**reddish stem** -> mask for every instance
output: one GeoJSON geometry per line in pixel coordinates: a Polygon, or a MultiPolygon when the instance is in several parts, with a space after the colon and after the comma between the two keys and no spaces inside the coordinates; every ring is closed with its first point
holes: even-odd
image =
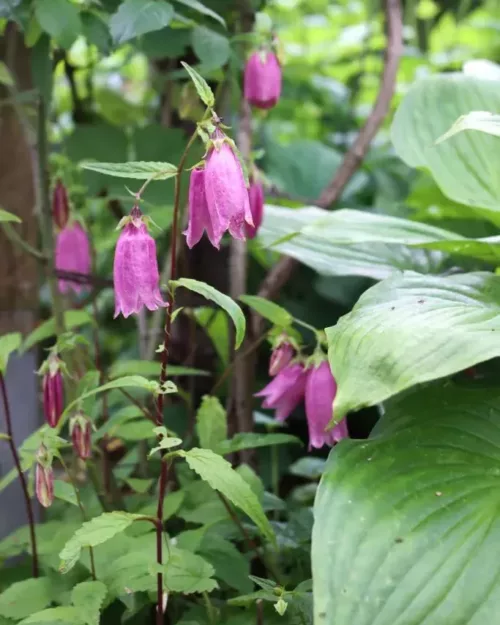
{"type": "Polygon", "coordinates": [[[35,578],[39,575],[34,516],[26,481],[21,465],[18,453],[14,442],[10,409],[4,377],[0,372],[0,385],[3,401],[8,439],[9,444],[21,485],[23,492],[28,519],[32,552],[32,573],[35,578]]]}

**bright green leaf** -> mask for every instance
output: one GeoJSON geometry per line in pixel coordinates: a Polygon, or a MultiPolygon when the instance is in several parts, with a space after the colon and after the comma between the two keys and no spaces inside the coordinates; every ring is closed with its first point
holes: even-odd
{"type": "Polygon", "coordinates": [[[500,356],[500,277],[486,273],[474,273],[441,277],[406,273],[377,284],[363,294],[351,312],[340,319],[336,326],[327,329],[330,364],[338,385],[334,406],[334,418],[339,421],[347,412],[379,403],[413,385],[449,375],[482,361],[500,356]]]}
{"type": "Polygon", "coordinates": [[[185,69],[189,75],[194,84],[198,94],[203,103],[207,106],[210,107],[214,106],[215,102],[215,98],[213,93],[210,87],[203,77],[195,70],[185,62],[181,61],[181,64],[185,69]]]}
{"type": "Polygon", "coordinates": [[[293,321],[293,317],[285,309],[271,301],[258,296],[246,295],[242,295],[238,299],[254,310],[260,315],[268,320],[275,325],[285,327],[291,325],[293,321]]]}
{"type": "Polygon", "coordinates": [[[205,395],[199,408],[196,415],[196,428],[199,440],[202,447],[215,451],[218,444],[222,443],[227,437],[227,415],[225,410],[217,397],[205,395]]]}
{"type": "Polygon", "coordinates": [[[86,161],[79,164],[82,168],[110,176],[146,180],[150,179],[157,180],[165,180],[173,177],[177,175],[177,167],[171,163],[163,162],[146,162],[142,161],[122,163],[106,163],[88,162],[86,161]]]}
{"type": "Polygon", "coordinates": [[[224,19],[217,13],[208,7],[198,0],[174,0],[194,10],[207,16],[211,17],[219,22],[222,26],[226,27],[226,23],[224,19]]]}
{"type": "Polygon", "coordinates": [[[111,34],[115,43],[120,44],[134,38],[152,31],[160,30],[168,25],[174,16],[174,10],[171,4],[163,0],[125,0],[119,7],[116,13],[111,16],[110,21],[110,28],[111,34]]]}
{"type": "Polygon", "coordinates": [[[210,450],[194,448],[186,452],[182,450],[177,453],[186,459],[189,466],[193,470],[214,489],[220,492],[235,505],[245,512],[255,523],[263,535],[270,540],[274,542],[274,533],[257,497],[250,487],[240,475],[231,467],[230,463],[210,450]]]}
{"type": "Polygon", "coordinates": [[[205,306],[195,308],[192,313],[197,322],[204,330],[212,342],[216,352],[220,359],[222,365],[225,367],[229,364],[230,344],[229,329],[226,316],[224,311],[215,309],[210,307],[205,306]]]}
{"type": "Polygon", "coordinates": [[[12,76],[8,68],[4,62],[0,62],[0,84],[2,84],[8,86],[14,86],[14,81],[12,76]]]}
{"type": "Polygon", "coordinates": [[[489,112],[481,111],[473,111],[458,118],[453,125],[447,132],[437,139],[436,144],[440,143],[450,138],[460,132],[474,130],[496,136],[500,136],[500,115],[489,112]]]}
{"type": "Polygon", "coordinates": [[[0,596],[0,616],[17,620],[21,619],[50,605],[54,598],[51,589],[51,580],[47,577],[25,579],[10,585],[0,596]]]}
{"type": "Polygon", "coordinates": [[[177,287],[181,286],[197,293],[208,299],[213,301],[226,311],[233,321],[236,330],[235,347],[238,348],[241,344],[244,338],[246,327],[246,321],[242,311],[233,299],[207,284],[196,280],[185,278],[181,278],[170,282],[173,287],[177,287]]]}
{"type": "Polygon", "coordinates": [[[225,455],[245,449],[250,449],[281,444],[302,444],[299,438],[292,435],[280,433],[274,433],[266,434],[247,432],[249,433],[237,433],[232,439],[223,441],[216,446],[214,450],[221,455],[225,455]]]}
{"type": "Polygon", "coordinates": [[[73,605],[79,609],[86,625],[99,625],[99,614],[103,603],[107,593],[106,585],[100,581],[85,581],[74,587],[72,591],[71,598],[73,605]]]}
{"type": "Polygon", "coordinates": [[[229,40],[224,36],[204,26],[198,26],[193,29],[191,39],[192,45],[195,52],[201,63],[201,68],[206,71],[209,71],[223,67],[228,61],[231,52],[229,40]]]}
{"type": "Polygon", "coordinates": [[[43,30],[51,36],[59,45],[65,49],[69,49],[78,36],[81,34],[82,28],[79,11],[76,5],[66,0],[36,0],[34,4],[35,14],[38,22],[43,30]]]}
{"type": "MultiPolygon", "coordinates": [[[[112,378],[135,374],[147,377],[159,378],[161,371],[161,363],[156,361],[136,360],[117,360],[112,364],[109,376],[112,378]]],[[[208,376],[208,372],[189,367],[168,364],[168,376],[208,376]]]]}
{"type": "Polygon", "coordinates": [[[22,338],[20,333],[16,332],[14,333],[10,333],[0,337],[0,373],[4,374],[6,371],[9,358],[12,353],[18,349],[21,343],[22,338]]]}
{"type": "Polygon", "coordinates": [[[124,480],[132,489],[136,493],[144,494],[149,491],[154,481],[153,478],[149,479],[145,478],[128,478],[124,480]]]}
{"type": "Polygon", "coordinates": [[[0,208],[0,223],[4,222],[8,222],[21,223],[22,220],[16,215],[10,212],[0,208]]]}
{"type": "Polygon", "coordinates": [[[250,564],[248,559],[230,542],[214,532],[211,532],[203,538],[199,551],[200,555],[204,558],[215,568],[215,572],[214,576],[226,583],[229,587],[233,588],[239,592],[244,593],[251,592],[252,588],[252,584],[248,577],[250,572],[250,564]]]}
{"type": "Polygon", "coordinates": [[[375,435],[370,440],[345,440],[332,450],[316,496],[312,542],[312,567],[314,590],[314,623],[318,625],[448,625],[493,623],[500,605],[497,581],[500,574],[497,547],[500,537],[500,517],[497,493],[500,457],[500,395],[497,388],[462,388],[452,383],[421,387],[389,403],[375,435]]]}
{"type": "Polygon", "coordinates": [[[59,607],[49,608],[32,614],[20,622],[19,625],[36,625],[39,623],[45,623],[49,625],[84,625],[85,622],[82,614],[79,608],[68,606],[57,606],[59,607]]]}
{"type": "MultiPolygon", "coordinates": [[[[26,337],[22,347],[22,351],[26,351],[38,343],[56,334],[56,326],[54,317],[52,317],[41,324],[26,337]]],[[[69,310],[64,312],[64,320],[66,329],[68,330],[91,323],[95,323],[93,317],[86,310],[69,310]]]]}
{"type": "Polygon", "coordinates": [[[200,556],[178,548],[172,548],[166,564],[163,567],[165,572],[164,579],[165,588],[170,592],[177,592],[185,594],[195,593],[210,592],[217,588],[217,583],[212,577],[215,573],[213,566],[200,556]]]}
{"type": "Polygon", "coordinates": [[[54,480],[54,496],[73,505],[78,506],[78,503],[75,491],[72,485],[59,479],[54,480]]]}
{"type": "Polygon", "coordinates": [[[94,547],[108,540],[117,534],[123,531],[132,524],[135,519],[140,518],[141,515],[130,514],[125,512],[117,511],[115,512],[105,513],[83,524],[68,541],[59,555],[61,559],[61,563],[60,568],[61,572],[66,573],[73,568],[79,558],[80,554],[82,548],[90,546],[94,547]]]}

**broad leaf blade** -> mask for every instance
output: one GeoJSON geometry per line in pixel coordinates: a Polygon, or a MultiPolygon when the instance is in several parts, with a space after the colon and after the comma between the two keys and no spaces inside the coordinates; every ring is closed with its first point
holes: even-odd
{"type": "Polygon", "coordinates": [[[203,14],[210,17],[219,22],[222,26],[226,27],[226,23],[222,16],[217,13],[198,0],[174,0],[177,2],[203,14]]]}
{"type": "Polygon", "coordinates": [[[79,12],[76,5],[66,0],[36,0],[34,7],[36,18],[42,29],[52,37],[63,48],[68,49],[82,32],[82,25],[79,12]]]}
{"type": "Polygon", "coordinates": [[[165,180],[177,175],[177,167],[171,163],[165,162],[154,162],[136,161],[138,162],[116,163],[82,162],[80,166],[85,169],[110,176],[146,180],[150,179],[159,180],[165,180]]]}
{"type": "Polygon", "coordinates": [[[227,438],[227,415],[225,410],[217,397],[207,395],[202,398],[202,402],[196,414],[196,428],[201,447],[215,451],[218,445],[227,438]]]}
{"type": "Polygon", "coordinates": [[[334,406],[334,417],[337,422],[348,412],[379,403],[413,385],[449,375],[480,362],[500,355],[500,277],[486,273],[475,273],[445,277],[423,276],[412,273],[406,273],[375,285],[363,294],[351,312],[340,319],[337,325],[326,330],[329,347],[330,364],[338,385],[334,406]]]}
{"type": "Polygon", "coordinates": [[[473,111],[458,118],[451,128],[447,132],[437,139],[436,144],[440,143],[461,132],[474,130],[496,136],[500,136],[500,115],[489,112],[481,111],[473,111]]]}
{"type": "Polygon", "coordinates": [[[174,10],[171,4],[163,0],[125,0],[119,7],[116,13],[111,16],[110,23],[110,28],[111,34],[115,43],[120,44],[152,31],[160,30],[168,25],[174,16],[174,10]]]}
{"type": "Polygon", "coordinates": [[[293,320],[292,315],[285,309],[271,301],[258,296],[246,295],[242,295],[238,299],[254,310],[260,315],[268,320],[272,323],[278,326],[286,327],[292,324],[293,320]]]}
{"type": "Polygon", "coordinates": [[[99,617],[102,606],[107,594],[107,589],[105,584],[100,581],[87,581],[79,584],[73,588],[71,596],[73,605],[80,609],[82,615],[85,621],[86,625],[99,625],[99,617]]]}
{"type": "Polygon", "coordinates": [[[51,580],[47,577],[25,579],[11,585],[0,594],[0,616],[17,620],[21,619],[48,606],[54,599],[51,587],[51,580]]]}
{"type": "Polygon", "coordinates": [[[14,333],[10,333],[0,337],[0,373],[4,374],[6,371],[8,362],[10,355],[18,349],[21,343],[22,338],[20,333],[16,332],[14,333]]]}
{"type": "Polygon", "coordinates": [[[215,572],[213,566],[200,556],[179,548],[173,548],[169,556],[165,568],[165,577],[164,582],[166,589],[170,592],[177,592],[186,594],[210,592],[218,587],[217,583],[212,577],[215,572]]]}
{"type": "Polygon", "coordinates": [[[236,330],[235,347],[238,348],[241,344],[244,338],[246,327],[246,321],[242,311],[233,299],[222,293],[213,287],[203,282],[186,278],[182,278],[169,283],[174,287],[182,286],[199,294],[206,298],[213,301],[226,311],[233,321],[236,330]]]}
{"type": "Polygon", "coordinates": [[[214,450],[221,455],[225,455],[245,449],[251,449],[282,444],[301,444],[301,440],[292,435],[281,433],[275,433],[265,434],[249,432],[245,433],[237,433],[232,439],[221,441],[214,450]]]}

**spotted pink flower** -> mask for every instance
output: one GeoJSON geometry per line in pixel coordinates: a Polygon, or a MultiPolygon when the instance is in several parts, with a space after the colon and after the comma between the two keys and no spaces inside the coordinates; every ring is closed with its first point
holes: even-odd
{"type": "Polygon", "coordinates": [[[307,376],[302,364],[290,364],[281,370],[266,387],[256,394],[257,397],[264,397],[263,408],[271,408],[276,410],[275,416],[277,420],[284,421],[297,406],[304,396],[306,381],[307,376]]]}
{"type": "MultiPolygon", "coordinates": [[[[87,233],[78,222],[74,222],[64,227],[57,235],[55,250],[55,266],[57,270],[78,273],[88,275],[91,270],[91,260],[90,245],[87,233]]],[[[59,290],[63,293],[67,293],[70,289],[79,294],[85,288],[84,285],[74,281],[65,279],[58,279],[59,290]]]]}
{"type": "Polygon", "coordinates": [[[149,234],[143,219],[142,213],[138,207],[134,207],[131,212],[130,219],[121,231],[115,250],[113,275],[115,296],[115,319],[121,312],[125,318],[132,314],[137,314],[143,306],[152,311],[167,305],[162,298],[159,288],[159,272],[156,251],[156,244],[154,240],[149,234]]]}
{"type": "Polygon", "coordinates": [[[244,74],[244,96],[247,101],[257,108],[265,109],[269,109],[275,106],[279,99],[281,94],[282,73],[280,65],[276,56],[273,52],[259,51],[252,54],[247,61],[244,74]]]}
{"type": "Polygon", "coordinates": [[[333,417],[333,402],[336,394],[337,386],[327,361],[323,361],[319,365],[313,367],[307,371],[307,379],[305,387],[305,403],[309,434],[309,441],[310,447],[321,448],[324,444],[331,445],[348,436],[347,425],[344,419],[332,429],[326,430],[327,426],[333,417]]]}
{"type": "Polygon", "coordinates": [[[252,181],[248,191],[250,207],[253,220],[253,226],[245,223],[246,236],[250,239],[255,238],[258,230],[262,223],[264,208],[264,192],[261,183],[252,181]]]}

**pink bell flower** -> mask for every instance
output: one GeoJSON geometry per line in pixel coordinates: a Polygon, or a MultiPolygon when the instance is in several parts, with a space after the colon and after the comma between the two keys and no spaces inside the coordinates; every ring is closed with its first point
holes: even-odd
{"type": "Polygon", "coordinates": [[[48,360],[48,364],[45,372],[43,376],[43,407],[45,419],[50,427],[55,428],[59,421],[63,411],[64,403],[63,379],[60,367],[60,361],[55,355],[51,355],[48,360]]]}
{"type": "Polygon", "coordinates": [[[265,398],[262,404],[264,408],[272,408],[276,410],[275,416],[278,421],[284,421],[297,406],[304,397],[305,388],[307,376],[302,364],[290,364],[282,369],[266,387],[254,395],[265,398]]]}
{"type": "Polygon", "coordinates": [[[294,349],[290,343],[283,341],[276,346],[272,351],[269,363],[269,375],[273,377],[280,373],[283,369],[289,365],[294,355],[294,349]]]}
{"type": "MultiPolygon", "coordinates": [[[[64,227],[57,235],[55,250],[55,265],[56,269],[69,272],[73,272],[88,275],[91,270],[91,260],[90,245],[87,233],[78,222],[74,222],[64,227]]],[[[79,294],[85,288],[82,284],[69,280],[59,279],[58,283],[59,289],[62,293],[67,293],[70,289],[79,294]]]]}
{"type": "Polygon", "coordinates": [[[253,226],[245,223],[245,229],[247,238],[251,239],[255,238],[258,230],[262,223],[264,208],[264,192],[261,183],[252,181],[248,190],[250,207],[253,220],[253,226]]]}
{"type": "Polygon", "coordinates": [[[91,457],[92,453],[92,441],[91,437],[92,433],[92,426],[90,420],[82,414],[77,414],[70,422],[70,436],[71,434],[73,448],[78,457],[85,460],[91,457]]]}
{"type": "Polygon", "coordinates": [[[53,502],[54,496],[54,483],[53,470],[51,464],[52,460],[47,451],[46,447],[42,444],[37,452],[37,459],[35,471],[35,493],[40,504],[46,508],[50,507],[53,502]]]}
{"type": "Polygon", "coordinates": [[[66,188],[60,179],[58,179],[53,191],[52,204],[52,214],[55,225],[60,229],[65,228],[68,222],[69,216],[69,203],[66,188]]]}
{"type": "Polygon", "coordinates": [[[309,441],[310,447],[319,448],[326,444],[331,446],[342,439],[348,437],[347,425],[344,419],[332,429],[324,431],[333,416],[333,402],[336,394],[337,386],[327,361],[322,361],[319,365],[307,370],[307,381],[305,387],[305,403],[309,434],[309,441]]]}
{"type": "Polygon", "coordinates": [[[254,106],[261,109],[269,109],[274,107],[280,98],[281,93],[282,73],[280,65],[276,56],[273,52],[259,51],[252,54],[247,61],[244,73],[244,96],[247,101],[254,106]]]}
{"type": "Polygon", "coordinates": [[[189,190],[189,217],[187,230],[183,233],[186,235],[186,243],[190,249],[200,241],[204,231],[206,231],[209,239],[213,246],[218,249],[220,246],[220,240],[223,234],[216,229],[218,222],[216,218],[212,223],[212,216],[208,209],[205,191],[205,170],[202,168],[196,168],[191,171],[189,190]]]}
{"type": "Polygon", "coordinates": [[[113,274],[115,297],[115,319],[121,312],[125,318],[132,314],[136,314],[145,306],[152,311],[168,305],[162,298],[159,288],[159,272],[156,251],[156,244],[154,240],[149,234],[143,219],[142,213],[138,207],[134,207],[131,212],[130,218],[124,227],[119,237],[115,250],[113,274]]]}

